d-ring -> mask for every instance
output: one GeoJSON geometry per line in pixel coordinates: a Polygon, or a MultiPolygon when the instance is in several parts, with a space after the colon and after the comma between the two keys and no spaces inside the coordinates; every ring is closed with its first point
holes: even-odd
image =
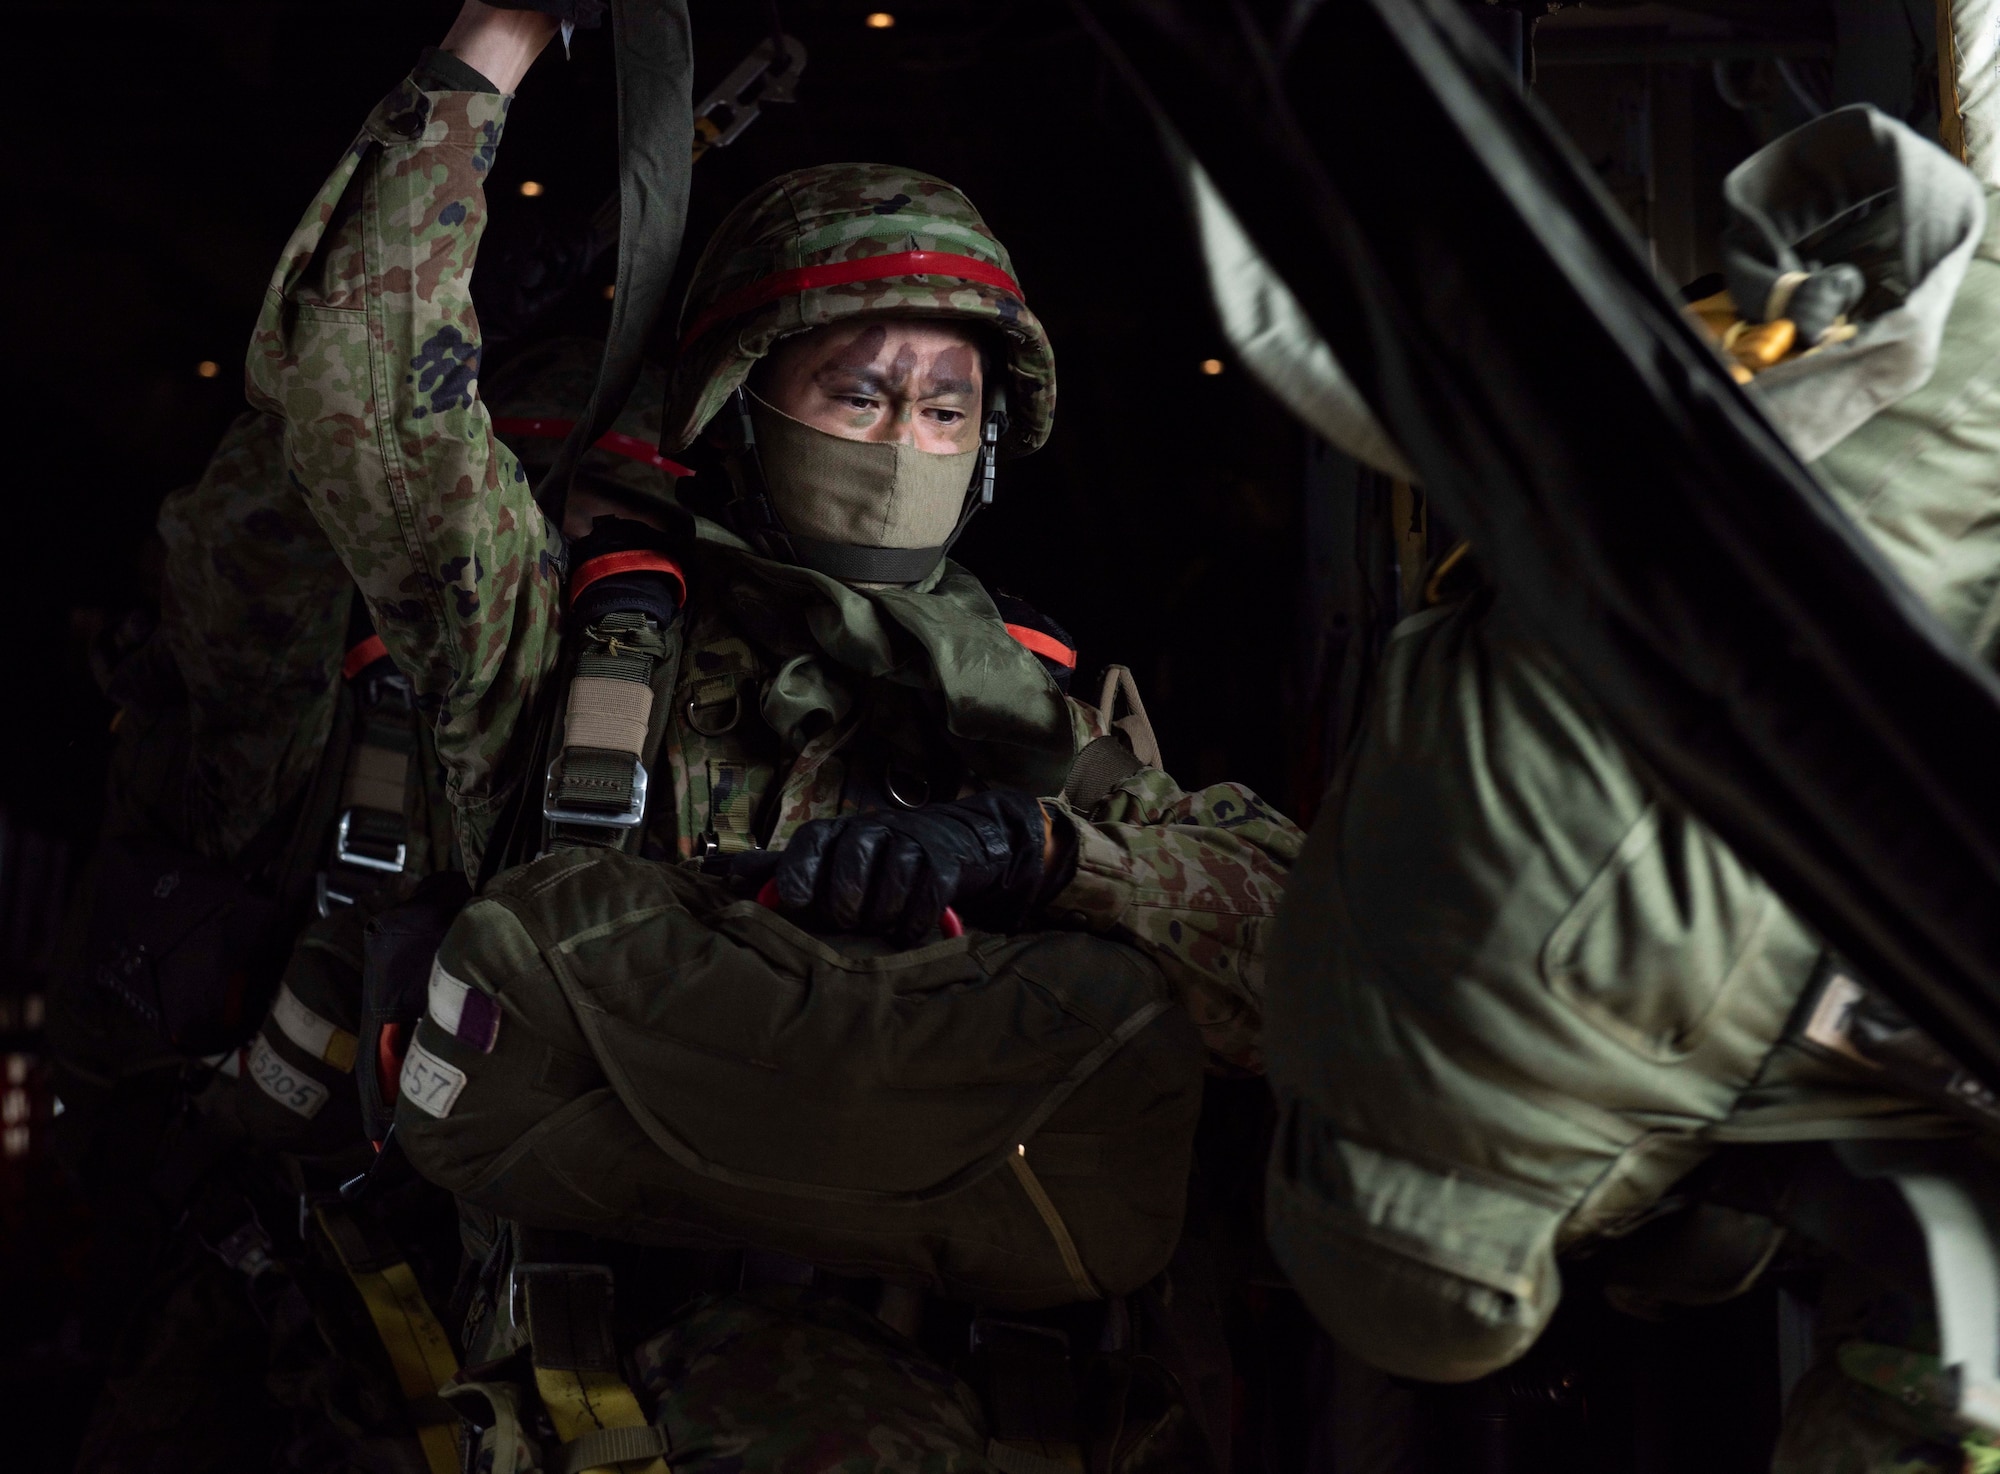
{"type": "Polygon", "coordinates": [[[697,713],[719,707],[722,703],[710,703],[699,706],[693,698],[688,701],[686,709],[687,724],[697,733],[706,737],[717,737],[732,732],[740,722],[743,706],[741,689],[737,688],[731,695],[729,716],[726,722],[714,728],[703,726],[697,718],[697,713]]]}

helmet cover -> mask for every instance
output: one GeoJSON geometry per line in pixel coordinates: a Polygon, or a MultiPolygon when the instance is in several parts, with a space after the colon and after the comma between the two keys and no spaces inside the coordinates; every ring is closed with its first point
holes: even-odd
{"type": "Polygon", "coordinates": [[[1041,323],[1025,305],[1009,255],[962,192],[934,176],[882,164],[850,163],[814,166],[777,177],[745,199],[720,224],[695,267],[680,325],[681,345],[666,409],[664,446],[685,450],[777,341],[818,327],[883,314],[981,323],[997,336],[1003,352],[1009,426],[1001,446],[1017,454],[1035,450],[1051,429],[1056,385],[1052,350],[1041,323]]]}

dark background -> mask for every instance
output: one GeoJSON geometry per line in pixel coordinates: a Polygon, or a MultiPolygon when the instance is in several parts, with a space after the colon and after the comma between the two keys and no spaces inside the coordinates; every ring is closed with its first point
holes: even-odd
{"type": "MultiPolygon", "coordinates": [[[[1173,773],[1187,786],[1237,778],[1304,820],[1327,774],[1354,582],[1396,583],[1379,541],[1356,543],[1380,486],[1316,443],[1259,391],[1223,347],[1179,201],[1148,124],[1059,0],[778,0],[783,23],[810,52],[796,105],[775,109],[696,169],[686,268],[720,214],[770,175],[817,162],[871,158],[931,171],[965,188],[1004,242],[1056,348],[1061,389],[1054,438],[1040,454],[1004,466],[998,507],[975,521],[958,554],[991,584],[1023,595],[1070,628],[1082,650],[1081,693],[1107,661],[1133,666],[1173,773]],[[863,24],[880,7],[897,17],[886,31],[863,24]]],[[[67,0],[10,10],[0,86],[0,401],[7,437],[0,697],[0,1055],[39,1074],[36,1003],[64,890],[94,832],[109,718],[86,653],[101,631],[151,594],[150,522],[163,494],[196,476],[225,423],[243,408],[240,366],[268,272],[297,217],[371,106],[449,26],[453,0],[67,0]]],[[[1365,1416],[1330,1411],[1362,1384],[1275,1282],[1236,1328],[1239,1471],[1357,1470],[1340,1429],[1411,1418],[1443,1440],[1453,1469],[1748,1471],[1766,1466],[1781,1394],[1797,1371],[1796,1304],[1778,1287],[1657,1327],[1610,1313],[1583,1275],[1546,1344],[1514,1374],[1424,1401],[1395,1388],[1365,1416]]],[[[1693,0],[1693,4],[1571,7],[1538,26],[1534,86],[1675,287],[1714,269],[1721,175],[1753,149],[1823,107],[1866,98],[1924,130],[1936,128],[1933,18],[1925,0],[1693,0]]],[[[87,1227],[64,1216],[63,1183],[37,1137],[29,1156],[0,1165],[0,1468],[62,1468],[101,1365],[68,1311],[87,1227]]],[[[608,37],[584,34],[572,60],[544,59],[523,84],[490,185],[494,241],[583,217],[614,181],[608,37]]],[[[699,98],[767,32],[768,10],[743,0],[693,0],[699,98]]],[[[609,260],[543,331],[599,331],[609,260]]],[[[1262,1165],[1251,1155],[1219,1166],[1218,1189],[1255,1201],[1262,1165]]],[[[1240,1091],[1223,1103],[1254,1118],[1259,1102],[1240,1091]]],[[[1473,4],[1504,35],[1506,12],[1473,4]]],[[[36,1133],[54,1105],[36,1096],[36,1133]]]]}

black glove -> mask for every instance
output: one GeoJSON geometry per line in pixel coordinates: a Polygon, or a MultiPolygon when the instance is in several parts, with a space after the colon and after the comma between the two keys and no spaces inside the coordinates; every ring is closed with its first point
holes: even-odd
{"type": "Polygon", "coordinates": [[[731,874],[753,885],[775,878],[779,905],[830,931],[887,935],[900,946],[912,946],[938,927],[944,908],[957,907],[968,922],[987,930],[1010,932],[1022,929],[1037,905],[1044,882],[1045,823],[1040,801],[1018,790],[995,789],[965,799],[934,804],[912,811],[893,810],[807,822],[781,852],[753,852],[733,858],[731,874]]]}

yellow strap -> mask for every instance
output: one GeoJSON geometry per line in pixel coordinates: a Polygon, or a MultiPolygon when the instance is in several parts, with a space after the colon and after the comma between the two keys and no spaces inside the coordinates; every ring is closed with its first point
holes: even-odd
{"type": "Polygon", "coordinates": [[[1082,1298],[1093,1301],[1102,1297],[1088,1275],[1073,1239],[1058,1210],[1027,1161],[1024,1146],[1018,1146],[1008,1161],[1021,1185],[1052,1234],[1064,1266],[1082,1298]]]}
{"type": "MultiPolygon", "coordinates": [[[[561,1370],[535,1365],[535,1380],[544,1406],[561,1442],[567,1445],[599,1429],[647,1426],[647,1421],[632,1390],[616,1372],[561,1370]]],[[[664,1458],[652,1457],[642,1465],[624,1465],[635,1474],[672,1474],[664,1458]]],[[[578,1474],[615,1474],[611,1466],[598,1466],[578,1474]]]]}
{"type": "Polygon", "coordinates": [[[432,1474],[457,1474],[460,1468],[458,1419],[437,1396],[438,1388],[458,1372],[458,1364],[445,1331],[433,1315],[408,1264],[398,1260],[376,1268],[357,1268],[351,1251],[360,1235],[352,1223],[334,1221],[323,1206],[316,1215],[371,1316],[416,1424],[417,1436],[432,1474]]]}

